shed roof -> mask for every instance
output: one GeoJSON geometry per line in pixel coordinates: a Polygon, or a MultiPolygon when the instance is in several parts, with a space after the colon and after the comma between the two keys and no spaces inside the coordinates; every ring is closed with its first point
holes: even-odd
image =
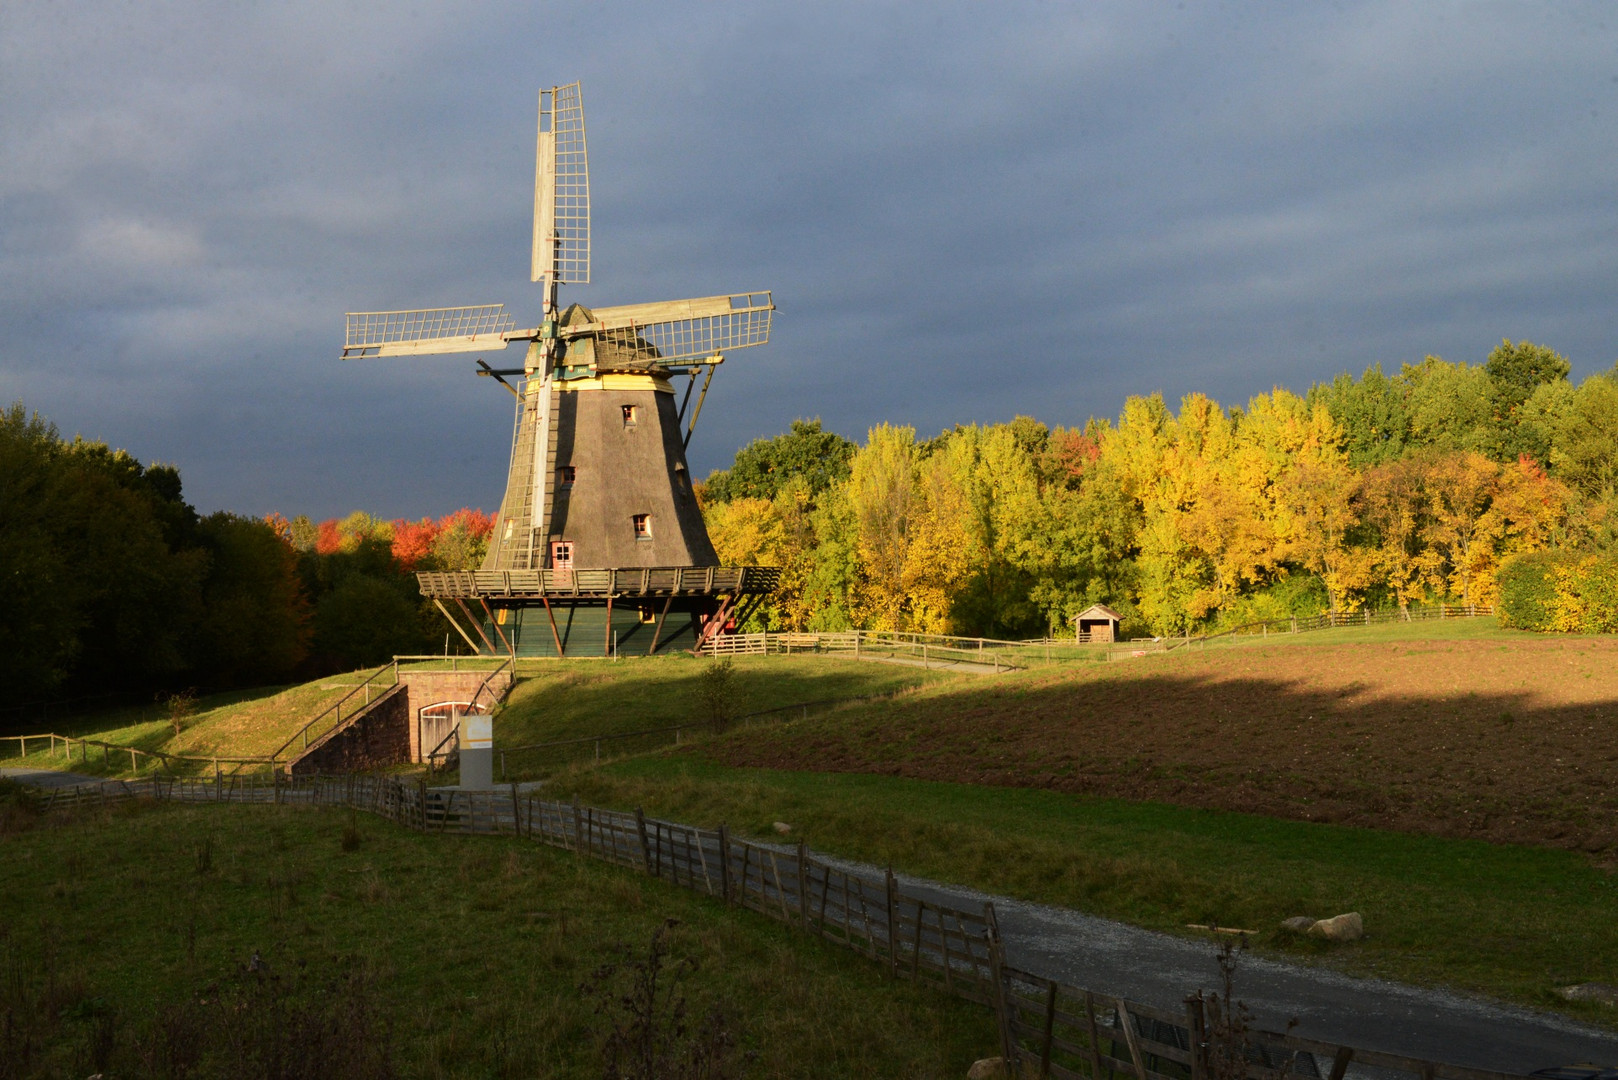
{"type": "Polygon", "coordinates": [[[1121,622],[1122,616],[1105,605],[1097,603],[1081,612],[1069,620],[1074,622],[1085,621],[1096,621],[1104,619],[1116,622],[1121,622]]]}

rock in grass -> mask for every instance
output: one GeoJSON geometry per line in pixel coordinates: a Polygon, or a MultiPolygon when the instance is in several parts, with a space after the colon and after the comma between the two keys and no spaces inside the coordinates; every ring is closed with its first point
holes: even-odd
{"type": "Polygon", "coordinates": [[[1302,934],[1308,933],[1317,921],[1309,916],[1299,916],[1283,920],[1280,925],[1282,929],[1295,933],[1302,934]]]}
{"type": "Polygon", "coordinates": [[[1569,986],[1559,989],[1557,993],[1567,1001],[1592,1001],[1611,1006],[1618,1007],[1618,986],[1600,983],[1587,983],[1569,986]]]}
{"type": "Polygon", "coordinates": [[[779,821],[775,821],[773,825],[774,830],[779,834],[784,835],[789,834],[792,830],[791,824],[779,821]]]}
{"type": "Polygon", "coordinates": [[[966,1080],[1006,1080],[1010,1075],[1003,1058],[996,1056],[975,1061],[969,1069],[966,1080]]]}
{"type": "Polygon", "coordinates": [[[1348,942],[1360,940],[1364,935],[1363,920],[1359,913],[1353,912],[1317,921],[1309,928],[1308,934],[1336,942],[1348,942]]]}

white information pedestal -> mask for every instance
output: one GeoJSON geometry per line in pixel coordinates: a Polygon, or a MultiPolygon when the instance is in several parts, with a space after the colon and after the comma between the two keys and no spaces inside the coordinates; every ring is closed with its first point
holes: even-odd
{"type": "Polygon", "coordinates": [[[460,782],[462,788],[486,789],[493,787],[492,776],[493,751],[492,740],[492,716],[470,714],[463,715],[460,722],[459,743],[460,782]]]}

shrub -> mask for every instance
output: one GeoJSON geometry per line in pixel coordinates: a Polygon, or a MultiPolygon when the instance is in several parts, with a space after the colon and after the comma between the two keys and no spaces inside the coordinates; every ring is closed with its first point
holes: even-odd
{"type": "Polygon", "coordinates": [[[1565,554],[1551,552],[1534,552],[1508,560],[1498,572],[1497,580],[1499,591],[1498,615],[1501,626],[1546,632],[1553,628],[1557,612],[1556,566],[1568,560],[1565,554]]]}
{"type": "Polygon", "coordinates": [[[1618,633],[1618,551],[1583,555],[1567,552],[1536,552],[1507,560],[1496,576],[1500,591],[1499,618],[1502,625],[1526,630],[1595,633],[1618,633]]]}

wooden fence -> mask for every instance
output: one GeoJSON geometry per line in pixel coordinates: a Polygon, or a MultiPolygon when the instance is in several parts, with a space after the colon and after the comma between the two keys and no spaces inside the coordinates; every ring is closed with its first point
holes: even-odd
{"type": "MultiPolygon", "coordinates": [[[[992,902],[975,911],[952,908],[906,893],[890,870],[880,879],[814,858],[803,843],[787,847],[737,838],[724,827],[707,830],[630,813],[544,800],[510,787],[476,791],[427,787],[424,780],[376,776],[264,777],[168,778],[109,782],[51,789],[41,797],[45,808],[63,808],[140,797],[183,803],[275,803],[357,808],[417,831],[517,835],[616,864],[755,912],[869,957],[895,978],[909,979],[991,1008],[996,1016],[1003,1054],[1018,1075],[1093,1080],[1242,1080],[1229,1069],[1212,1070],[1218,1037],[1201,991],[1188,996],[1179,1012],[1078,988],[1008,965],[992,902]]],[[[1238,1048],[1235,1071],[1249,1080],[1343,1080],[1350,1064],[1424,1080],[1507,1080],[1511,1076],[1265,1031],[1250,1031],[1238,1048]]]]}
{"type": "Polygon", "coordinates": [[[172,773],[175,763],[211,768],[215,775],[235,775],[247,767],[273,769],[282,763],[271,757],[230,757],[186,755],[147,750],[105,741],[50,733],[12,736],[0,736],[0,743],[16,742],[18,746],[17,758],[27,757],[30,742],[46,741],[50,752],[53,757],[60,751],[65,762],[71,766],[76,751],[80,762],[89,764],[93,751],[99,751],[101,763],[110,765],[114,759],[128,755],[131,771],[137,773],[148,764],[155,768],[161,767],[172,773]]]}

